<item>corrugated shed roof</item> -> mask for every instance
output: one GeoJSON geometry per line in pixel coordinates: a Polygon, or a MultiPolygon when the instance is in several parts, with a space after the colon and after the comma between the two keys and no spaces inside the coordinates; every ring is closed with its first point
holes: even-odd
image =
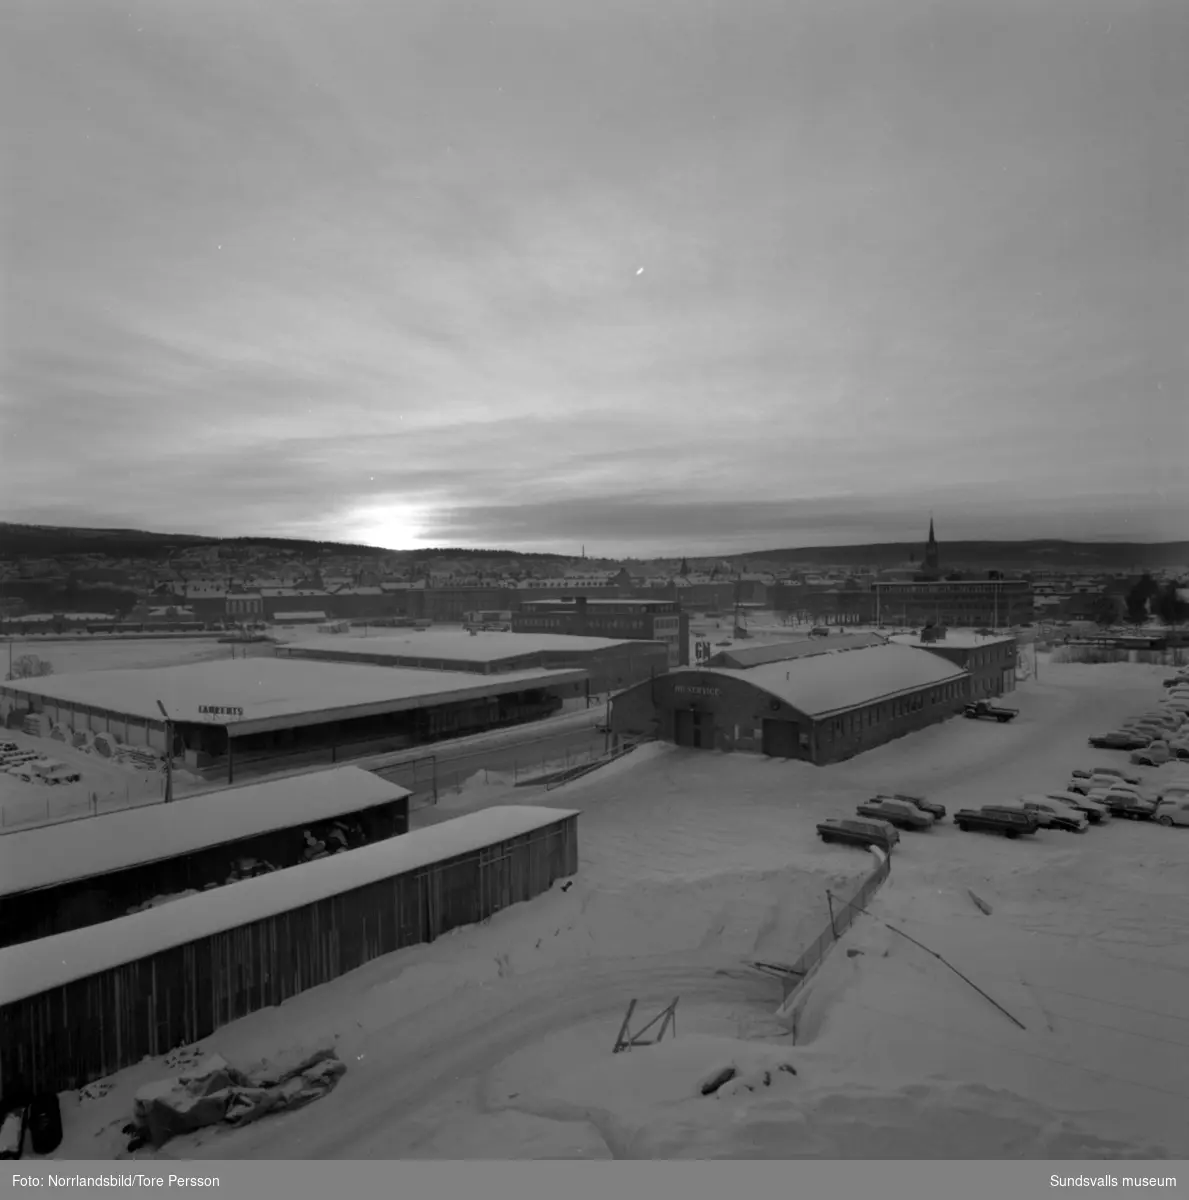
{"type": "Polygon", "coordinates": [[[875,633],[833,636],[826,638],[801,638],[723,650],[711,658],[709,666],[721,666],[732,669],[747,669],[768,663],[788,661],[808,656],[886,644],[887,639],[875,633]]]}
{"type": "MultiPolygon", "coordinates": [[[[761,689],[809,716],[822,718],[913,691],[968,677],[968,673],[939,656],[914,647],[886,644],[852,650],[812,655],[785,662],[770,663],[745,669],[710,668],[708,673],[732,677],[761,689]]],[[[697,669],[679,669],[668,674],[679,677],[686,670],[696,674],[697,669]]]]}
{"type": "Polygon", "coordinates": [[[574,810],[511,806],[490,808],[354,850],[207,891],[116,920],[0,949],[0,1007],[72,982],[247,923],[262,920],[438,862],[482,849],[578,815],[574,810]]]}
{"type": "Polygon", "coordinates": [[[397,800],[411,792],[358,767],[351,766],[225,789],[172,803],[144,806],[87,820],[70,821],[0,836],[0,894],[7,895],[117,871],[285,828],[330,819],[397,800]]]}

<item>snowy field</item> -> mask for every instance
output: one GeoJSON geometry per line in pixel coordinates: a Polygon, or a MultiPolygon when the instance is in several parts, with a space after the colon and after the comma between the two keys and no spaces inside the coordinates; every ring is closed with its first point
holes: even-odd
{"type": "MultiPolygon", "coordinates": [[[[1062,785],[1070,768],[1122,757],[1086,748],[1085,737],[1148,703],[1159,690],[1160,667],[1053,665],[1013,695],[1022,715],[1010,725],[952,720],[830,768],[650,745],[586,778],[547,793],[476,784],[426,820],[502,802],[579,809],[580,875],[541,898],[427,945],[390,955],[348,976],[221,1030],[202,1044],[242,1066],[284,1050],[335,1041],[349,1071],[333,1094],[308,1108],[236,1131],[214,1130],[168,1143],[164,1157],[345,1158],[1086,1158],[1187,1156],[1189,1091],[1189,840],[1188,831],[1117,821],[1079,836],[1046,831],[1018,843],[944,827],[903,838],[888,882],[802,994],[794,1037],[776,1017],[780,986],[750,964],[792,962],[827,923],[826,888],[848,896],[873,866],[868,854],[817,842],[814,820],[846,811],[873,788],[917,789],[954,808],[1062,785]],[[638,998],[637,1028],[678,997],[676,1036],[658,1046],[611,1054],[627,1003],[638,998]],[[889,926],[939,952],[1023,1024],[1022,1029],[935,958],[889,926]],[[702,1097],[700,1082],[727,1065],[740,1074],[717,1095],[702,1097]],[[988,916],[972,903],[970,888],[992,907],[988,916]]],[[[65,1097],[63,1158],[118,1155],[135,1088],[173,1073],[158,1060],[120,1073],[102,1098],[65,1097]]]]}
{"type": "MultiPolygon", "coordinates": [[[[13,659],[32,654],[51,663],[55,676],[95,670],[162,667],[232,658],[233,647],[214,638],[193,638],[177,637],[157,639],[141,638],[132,639],[106,638],[91,640],[73,640],[36,637],[27,639],[17,638],[13,643],[13,659]]],[[[271,656],[274,648],[266,643],[248,644],[249,651],[263,649],[271,656]]],[[[244,646],[235,646],[236,657],[243,654],[244,646]]]]}

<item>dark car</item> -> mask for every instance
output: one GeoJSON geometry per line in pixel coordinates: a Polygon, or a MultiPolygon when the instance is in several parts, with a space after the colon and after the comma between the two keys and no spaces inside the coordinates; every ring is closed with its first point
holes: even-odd
{"type": "Polygon", "coordinates": [[[1005,723],[1015,718],[1020,710],[995,706],[984,700],[980,700],[966,704],[962,714],[969,719],[977,719],[981,718],[994,719],[1001,723],[1005,723]]]}
{"type": "Polygon", "coordinates": [[[1091,747],[1105,749],[1113,749],[1129,751],[1146,747],[1150,739],[1119,731],[1090,737],[1087,742],[1091,747]]]}
{"type": "Polygon", "coordinates": [[[1035,834],[1039,827],[1039,822],[1033,814],[1024,810],[993,806],[984,806],[976,810],[969,809],[959,810],[954,817],[954,821],[962,831],[982,831],[999,833],[1009,839],[1014,839],[1021,835],[1035,834]]]}
{"type": "Polygon", "coordinates": [[[817,825],[818,835],[824,843],[848,844],[866,849],[875,846],[889,853],[900,840],[898,831],[884,821],[857,818],[828,818],[817,825]]]}

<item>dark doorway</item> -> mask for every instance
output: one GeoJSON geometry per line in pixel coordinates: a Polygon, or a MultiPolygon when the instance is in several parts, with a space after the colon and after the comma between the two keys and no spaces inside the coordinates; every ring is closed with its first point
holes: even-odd
{"type": "Polygon", "coordinates": [[[793,722],[764,718],[762,728],[762,750],[765,755],[789,759],[801,757],[797,724],[793,722]]]}
{"type": "Polygon", "coordinates": [[[675,710],[674,739],[677,745],[700,749],[713,749],[713,723],[710,715],[699,711],[684,709],[675,710]]]}

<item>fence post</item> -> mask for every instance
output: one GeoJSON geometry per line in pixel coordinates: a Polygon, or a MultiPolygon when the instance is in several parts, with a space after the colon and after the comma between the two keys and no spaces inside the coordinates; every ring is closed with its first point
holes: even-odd
{"type": "Polygon", "coordinates": [[[835,922],[835,917],[833,903],[833,899],[831,891],[827,888],[826,895],[829,908],[831,931],[835,940],[838,938],[838,934],[835,922]]]}

